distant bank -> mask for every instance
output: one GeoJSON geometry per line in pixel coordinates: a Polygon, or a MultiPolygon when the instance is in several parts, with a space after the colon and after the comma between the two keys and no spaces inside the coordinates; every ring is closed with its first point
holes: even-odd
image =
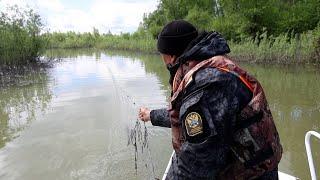
{"type": "MultiPolygon", "coordinates": [[[[294,64],[307,63],[320,64],[320,26],[314,30],[308,31],[298,35],[282,34],[276,37],[269,36],[266,32],[259,35],[254,39],[250,38],[247,38],[237,42],[233,41],[228,41],[231,49],[231,53],[230,55],[240,61],[267,63],[294,64]]],[[[148,35],[126,34],[117,35],[107,34],[100,34],[96,30],[92,33],[83,33],[81,34],[73,32],[61,33],[52,33],[44,34],[43,37],[47,42],[47,48],[52,49],[63,48],[61,49],[80,48],[112,49],[119,50],[123,50],[136,51],[148,53],[157,53],[156,44],[156,39],[148,35]]]]}
{"type": "Polygon", "coordinates": [[[69,32],[53,32],[43,33],[44,27],[40,15],[33,11],[32,9],[22,10],[15,6],[11,8],[9,12],[0,12],[0,65],[5,66],[22,66],[39,62],[39,58],[46,49],[67,48],[83,48],[112,49],[143,52],[148,53],[157,53],[156,46],[156,36],[164,25],[169,21],[176,19],[185,19],[191,22],[201,30],[211,30],[215,29],[228,39],[231,50],[231,56],[240,61],[258,62],[265,63],[296,64],[320,64],[320,1],[315,0],[291,2],[281,1],[275,6],[274,1],[270,0],[263,1],[260,5],[251,2],[251,0],[239,4],[239,2],[222,0],[213,1],[205,0],[201,3],[186,0],[176,1],[166,1],[160,0],[159,5],[155,11],[149,14],[145,14],[139,28],[133,34],[125,33],[118,35],[114,35],[110,33],[104,34],[99,33],[98,29],[93,28],[92,32],[83,33],[69,32]]]}

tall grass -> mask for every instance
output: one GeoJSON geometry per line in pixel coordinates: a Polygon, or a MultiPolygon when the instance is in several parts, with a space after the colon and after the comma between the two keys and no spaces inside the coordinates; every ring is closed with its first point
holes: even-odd
{"type": "Polygon", "coordinates": [[[231,47],[231,56],[233,56],[240,60],[245,61],[272,63],[290,64],[295,63],[313,63],[320,64],[320,25],[316,29],[300,34],[296,34],[290,35],[289,33],[280,35],[276,37],[268,36],[266,32],[258,36],[254,39],[245,39],[239,42],[234,42],[232,41],[229,43],[231,47]]]}
{"type": "MultiPolygon", "coordinates": [[[[240,61],[260,62],[267,63],[280,63],[284,64],[303,63],[315,63],[320,64],[320,24],[317,29],[300,34],[282,34],[276,37],[268,36],[267,32],[257,35],[255,39],[249,38],[245,38],[238,42],[228,41],[231,49],[231,56],[240,61]]],[[[156,53],[156,40],[151,36],[143,33],[139,35],[135,34],[123,34],[119,35],[105,34],[99,34],[95,29],[93,33],[76,33],[72,32],[64,33],[49,33],[44,36],[48,39],[49,44],[48,48],[88,48],[107,49],[128,50],[152,53],[156,53]]]]}
{"type": "Polygon", "coordinates": [[[72,32],[62,33],[58,32],[55,32],[51,33],[46,33],[41,36],[48,42],[46,43],[48,43],[46,48],[52,49],[57,48],[66,48],[64,49],[73,48],[92,48],[96,43],[98,38],[96,35],[89,33],[81,33],[83,34],[72,32]]]}
{"type": "MultiPolygon", "coordinates": [[[[139,29],[133,34],[126,33],[118,35],[106,34],[100,34],[96,28],[93,32],[81,33],[69,32],[65,33],[57,32],[40,34],[43,27],[40,16],[31,9],[20,10],[16,5],[10,8],[5,12],[0,12],[0,65],[21,65],[36,61],[46,47],[48,49],[61,48],[65,49],[70,48],[86,48],[109,49],[127,50],[153,53],[157,52],[156,47],[156,41],[152,35],[143,30],[139,29]]],[[[276,37],[268,36],[267,32],[257,35],[255,39],[249,38],[244,38],[237,42],[233,41],[229,42],[232,51],[231,56],[243,61],[274,63],[315,63],[320,64],[320,23],[316,29],[298,35],[293,33],[282,34],[276,37]]]]}
{"type": "Polygon", "coordinates": [[[100,35],[98,31],[94,29],[93,33],[82,33],[68,32],[66,33],[56,32],[44,34],[43,36],[48,42],[47,48],[51,49],[60,48],[90,48],[107,49],[130,50],[135,51],[152,52],[156,52],[155,45],[155,40],[150,36],[139,36],[131,35],[127,33],[119,35],[112,35],[111,33],[107,34],[102,34],[100,35]]]}
{"type": "Polygon", "coordinates": [[[102,37],[98,42],[96,45],[97,48],[104,49],[110,49],[129,50],[145,52],[154,53],[152,52],[157,52],[156,47],[156,42],[152,37],[148,36],[142,37],[138,37],[127,35],[128,36],[122,35],[118,36],[112,35],[108,35],[106,36],[102,36],[102,37]]]}
{"type": "Polygon", "coordinates": [[[40,16],[31,9],[21,10],[17,6],[13,6],[8,8],[6,12],[0,12],[0,64],[5,65],[18,65],[25,64],[36,61],[39,56],[41,51],[44,47],[43,40],[40,36],[42,25],[40,16]]]}

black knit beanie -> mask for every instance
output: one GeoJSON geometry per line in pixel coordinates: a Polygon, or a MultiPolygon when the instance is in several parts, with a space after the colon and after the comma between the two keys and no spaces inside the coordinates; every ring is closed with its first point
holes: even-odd
{"type": "Polygon", "coordinates": [[[167,24],[158,35],[157,47],[159,52],[163,54],[173,55],[180,56],[184,51],[187,47],[190,42],[197,37],[198,33],[196,29],[193,25],[186,21],[182,20],[176,20],[167,24]]]}

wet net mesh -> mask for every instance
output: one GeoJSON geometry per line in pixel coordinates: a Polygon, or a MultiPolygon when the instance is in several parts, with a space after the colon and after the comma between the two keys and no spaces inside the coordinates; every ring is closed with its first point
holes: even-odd
{"type": "Polygon", "coordinates": [[[112,78],[116,94],[116,99],[119,99],[121,104],[123,104],[122,108],[122,113],[124,113],[124,118],[131,122],[127,127],[127,146],[134,151],[134,163],[135,175],[138,175],[138,171],[147,172],[147,174],[142,175],[147,179],[157,179],[155,173],[155,169],[149,145],[148,136],[148,129],[145,122],[140,121],[137,116],[138,114],[138,107],[140,107],[132,96],[130,96],[128,92],[118,84],[110,69],[108,68],[112,78]]]}

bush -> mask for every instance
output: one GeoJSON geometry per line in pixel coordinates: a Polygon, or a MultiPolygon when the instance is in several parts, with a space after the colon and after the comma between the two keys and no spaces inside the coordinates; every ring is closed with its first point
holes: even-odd
{"type": "Polygon", "coordinates": [[[209,12],[201,10],[198,6],[195,6],[194,8],[189,11],[187,16],[185,17],[185,21],[186,20],[194,25],[200,30],[207,30],[207,31],[211,29],[211,25],[212,19],[209,12]]]}
{"type": "Polygon", "coordinates": [[[320,64],[320,21],[317,27],[313,32],[314,40],[313,39],[314,52],[313,57],[314,55],[314,61],[319,64],[320,64]]]}
{"type": "Polygon", "coordinates": [[[43,40],[40,36],[40,32],[43,26],[41,22],[40,16],[31,9],[21,10],[16,6],[8,8],[8,12],[1,12],[0,19],[0,64],[11,65],[27,64],[36,61],[42,51],[45,44],[43,40]],[[11,15],[8,14],[15,14],[11,15]]]}
{"type": "Polygon", "coordinates": [[[243,34],[244,29],[248,26],[248,22],[243,18],[236,16],[230,15],[232,16],[224,16],[218,17],[212,21],[211,28],[216,31],[220,32],[226,39],[232,40],[237,42],[244,38],[249,37],[245,34],[243,34]]]}
{"type": "Polygon", "coordinates": [[[243,61],[250,61],[268,63],[280,63],[284,64],[305,63],[320,63],[319,58],[319,44],[320,34],[319,27],[317,29],[300,34],[289,34],[291,33],[281,34],[278,37],[268,36],[266,32],[257,35],[256,39],[249,38],[243,39],[239,42],[232,41],[229,43],[231,48],[231,55],[243,61]]]}

